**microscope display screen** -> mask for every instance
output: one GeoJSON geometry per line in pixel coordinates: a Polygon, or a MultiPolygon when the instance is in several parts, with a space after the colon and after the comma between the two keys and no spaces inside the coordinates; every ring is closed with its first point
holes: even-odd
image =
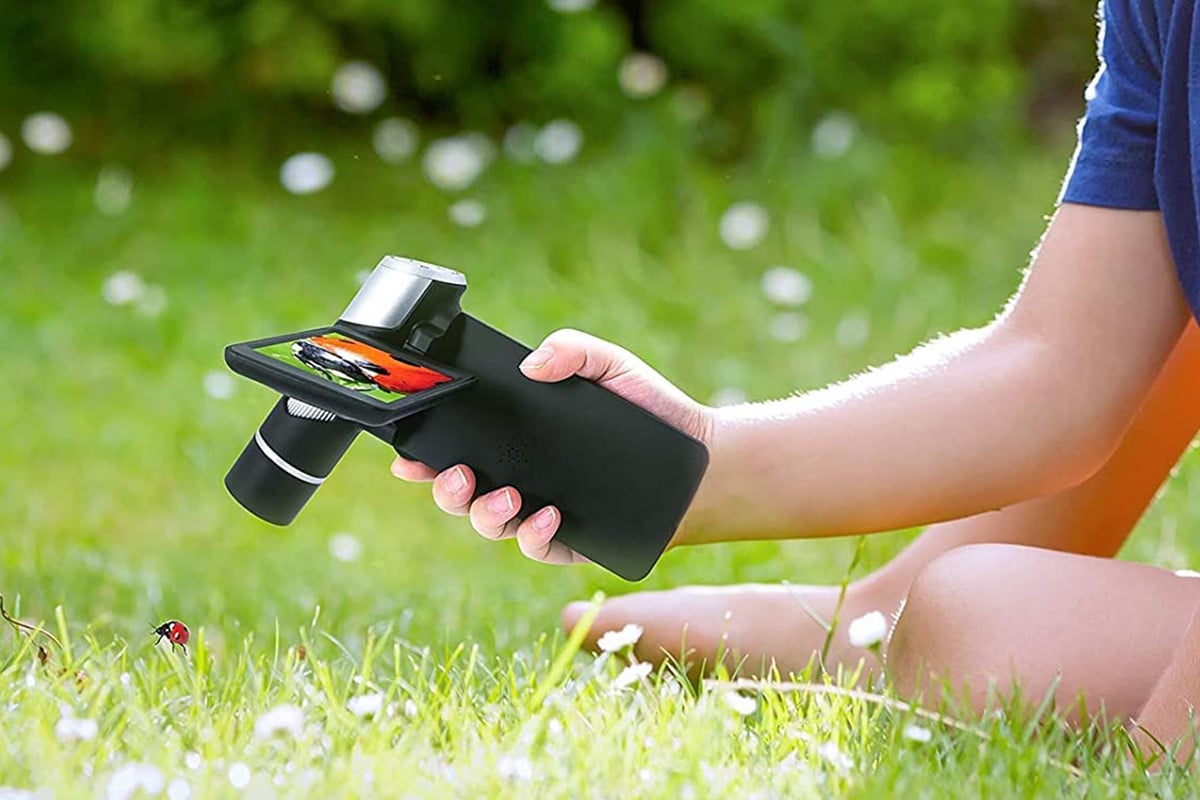
{"type": "Polygon", "coordinates": [[[328,332],[255,348],[257,352],[330,381],[339,385],[388,403],[451,381],[452,377],[432,369],[409,362],[385,351],[337,332],[328,332]]]}

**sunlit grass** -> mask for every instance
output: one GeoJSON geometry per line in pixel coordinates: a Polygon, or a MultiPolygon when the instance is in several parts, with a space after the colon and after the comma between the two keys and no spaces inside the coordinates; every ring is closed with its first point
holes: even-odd
{"type": "Polygon", "coordinates": [[[734,792],[755,796],[1055,795],[1121,797],[1167,789],[1186,790],[1188,777],[1175,773],[1152,781],[1125,763],[1119,738],[1097,729],[1075,734],[1049,718],[999,713],[966,724],[865,693],[822,692],[805,683],[766,688],[695,687],[664,668],[622,688],[623,652],[573,660],[574,646],[540,637],[516,655],[487,654],[477,643],[434,649],[381,631],[368,635],[357,654],[324,632],[316,618],[309,626],[260,639],[251,635],[222,656],[209,647],[205,629],[198,630],[188,657],[139,642],[78,640],[69,661],[56,652],[42,665],[28,646],[0,664],[0,691],[6,699],[2,769],[8,783],[38,787],[58,797],[123,797],[131,780],[147,789],[170,787],[168,796],[392,796],[705,797],[734,792]],[[92,731],[64,720],[95,721],[92,731]],[[551,662],[575,665],[561,672],[551,662]]]}
{"type": "MultiPolygon", "coordinates": [[[[658,672],[622,691],[613,688],[625,657],[576,655],[555,628],[563,602],[629,586],[595,568],[557,569],[527,563],[512,547],[487,543],[433,508],[423,487],[398,484],[387,472],[388,450],[374,439],[360,441],[291,529],[279,530],[253,520],[225,495],[220,479],[272,402],[268,391],[241,381],[227,400],[205,393],[205,375],[221,369],[224,344],[330,323],[357,289],[356,275],[390,252],[447,264],[469,274],[468,309],[530,343],[559,326],[581,327],[630,347],[700,399],[731,388],[757,400],[819,385],[909,348],[936,332],[986,321],[1012,289],[1053,199],[1064,152],[969,164],[933,164],[865,143],[835,162],[785,161],[734,169],[699,165],[668,142],[652,141],[557,168],[497,163],[469,193],[488,209],[482,225],[462,229],[447,214],[455,199],[426,185],[416,164],[383,167],[370,151],[334,153],[338,176],[325,192],[296,198],[277,185],[277,170],[186,153],[129,169],[133,187],[127,212],[105,217],[92,204],[98,166],[68,159],[27,163],[0,176],[0,403],[9,412],[0,447],[0,592],[25,619],[51,623],[61,606],[70,656],[52,647],[44,666],[25,640],[0,627],[0,785],[45,790],[57,797],[102,796],[121,767],[144,764],[199,796],[530,796],[880,796],[1084,794],[1115,797],[1182,786],[1178,777],[1145,780],[1126,770],[1113,742],[1004,714],[976,723],[986,738],[927,722],[929,743],[903,736],[912,714],[849,697],[788,692],[752,693],[754,708],[658,672]],[[787,343],[772,336],[773,305],[760,288],[763,272],[782,264],[811,280],[802,339],[787,343]],[[730,251],[718,234],[722,213],[741,200],[761,204],[771,218],[763,243],[748,251],[730,251]],[[125,269],[166,293],[161,313],[104,302],[104,282],[125,269]],[[186,620],[195,636],[188,656],[152,647],[151,627],[169,618],[186,620]],[[304,714],[299,732],[256,738],[255,723],[268,711],[289,703],[304,714]],[[55,731],[65,712],[97,723],[96,738],[76,741],[55,731]],[[379,693],[382,711],[370,719],[351,713],[349,698],[379,693]],[[229,770],[244,763],[250,785],[235,789],[229,770]],[[837,336],[848,314],[866,338],[837,336]],[[1083,780],[1054,763],[1081,766],[1083,780]]],[[[840,581],[852,557],[853,541],[709,547],[669,553],[645,586],[745,580],[840,581]]],[[[1129,548],[1135,556],[1182,568],[1198,553],[1188,534],[1200,511],[1192,456],[1129,548]]],[[[906,538],[900,534],[867,539],[859,572],[884,562],[906,538]]]]}

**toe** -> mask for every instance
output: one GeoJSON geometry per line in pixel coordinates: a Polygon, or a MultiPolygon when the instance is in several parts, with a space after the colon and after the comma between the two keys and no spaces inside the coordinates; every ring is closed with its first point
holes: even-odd
{"type": "Polygon", "coordinates": [[[591,604],[585,601],[574,601],[566,605],[563,609],[561,615],[561,623],[564,630],[568,633],[570,633],[591,604]]]}

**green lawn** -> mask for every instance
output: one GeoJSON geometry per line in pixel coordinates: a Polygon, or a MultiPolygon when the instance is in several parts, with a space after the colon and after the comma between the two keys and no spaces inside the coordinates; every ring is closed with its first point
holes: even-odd
{"type": "MultiPolygon", "coordinates": [[[[624,343],[700,399],[732,386],[758,400],[816,386],[905,350],[934,333],[986,321],[1013,288],[1055,195],[1067,150],[949,164],[863,142],[842,162],[766,155],[736,169],[698,164],[669,141],[649,139],[637,147],[592,151],[578,164],[557,168],[496,164],[468,194],[485,202],[489,217],[478,229],[457,228],[446,216],[447,196],[425,184],[416,166],[381,167],[370,152],[338,151],[336,182],[322,194],[295,198],[279,188],[275,167],[183,150],[136,167],[130,210],[116,218],[97,214],[91,199],[98,163],[25,157],[0,175],[0,408],[0,591],[25,619],[46,621],[70,649],[41,667],[25,643],[0,626],[0,786],[45,790],[56,798],[97,796],[144,778],[148,794],[206,796],[672,797],[1080,795],[1123,797],[1134,791],[1189,793],[1187,778],[1131,778],[1094,740],[1066,736],[1054,726],[996,716],[967,734],[933,724],[929,743],[904,738],[907,714],[844,698],[769,693],[745,717],[720,692],[694,694],[668,675],[624,692],[611,688],[622,659],[574,655],[556,628],[565,601],[630,587],[598,569],[537,566],[436,512],[424,489],[391,479],[387,447],[364,437],[291,529],[276,529],[250,518],[224,493],[221,477],[273,401],[269,391],[239,380],[228,400],[205,394],[205,375],[221,369],[224,344],[329,323],[352,297],[359,273],[390,251],[452,266],[469,274],[468,309],[528,342],[567,324],[624,343]],[[800,341],[776,341],[759,275],[776,263],[798,268],[815,284],[800,341]],[[740,253],[722,245],[716,223],[729,203],[750,199],[771,211],[771,230],[760,247],[740,253]],[[103,282],[122,269],[164,289],[167,305],[158,316],[103,301],[103,282]],[[153,648],[149,627],[173,616],[190,623],[194,643],[187,658],[153,648]],[[262,713],[288,703],[301,717],[280,717],[291,732],[255,736],[262,713]],[[341,532],[358,538],[362,555],[351,562],[332,557],[330,539],[341,532]],[[347,709],[348,697],[383,694],[380,713],[361,717],[347,709]],[[862,345],[839,343],[836,331],[868,320],[862,345]],[[98,722],[98,735],[63,722],[64,715],[98,722]],[[65,659],[86,678],[58,677],[65,659]],[[1075,778],[1060,762],[1077,762],[1089,777],[1075,778]]],[[[840,581],[854,547],[850,540],[709,547],[671,552],[643,586],[752,580],[840,581]]],[[[1177,568],[1200,560],[1187,532],[1200,514],[1200,463],[1192,456],[1126,551],[1177,568]]],[[[878,566],[907,539],[903,532],[869,539],[863,564],[878,566]]]]}

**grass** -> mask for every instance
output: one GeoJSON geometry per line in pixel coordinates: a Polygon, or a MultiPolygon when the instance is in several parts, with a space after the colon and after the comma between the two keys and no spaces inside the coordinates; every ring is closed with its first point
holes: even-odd
{"type": "MultiPolygon", "coordinates": [[[[471,192],[490,212],[480,229],[458,229],[446,218],[447,197],[426,185],[413,165],[387,169],[349,147],[335,153],[340,174],[327,192],[307,198],[283,194],[269,165],[186,150],[135,165],[133,205],[117,218],[97,214],[90,199],[98,165],[81,159],[20,159],[0,177],[0,406],[9,411],[0,444],[0,589],[14,613],[47,623],[65,645],[42,666],[28,640],[0,629],[0,784],[65,797],[97,796],[139,775],[154,789],[184,780],[193,796],[649,796],[991,796],[1188,794],[1191,784],[1177,773],[1149,779],[1125,768],[1106,735],[1072,733],[1045,719],[996,714],[966,733],[927,721],[929,743],[904,737],[912,712],[845,696],[778,691],[757,694],[750,713],[723,690],[691,687],[665,671],[626,691],[613,688],[625,657],[582,655],[556,629],[563,602],[631,588],[598,569],[537,566],[435,511],[424,488],[395,482],[384,445],[362,439],[291,529],[279,530],[253,520],[225,496],[220,478],[273,400],[268,391],[241,381],[226,401],[201,389],[226,343],[328,323],[351,298],[358,273],[389,251],[458,267],[471,278],[466,304],[477,315],[531,343],[558,326],[576,326],[628,345],[698,398],[731,386],[762,399],[816,386],[905,350],[934,333],[986,321],[1013,288],[1055,194],[1065,149],[956,164],[864,141],[842,162],[773,155],[732,171],[700,164],[668,140],[645,136],[636,147],[592,151],[579,164],[553,169],[498,163],[471,192]],[[815,283],[801,342],[775,341],[758,276],[774,263],[795,266],[815,283]],[[717,219],[730,202],[761,201],[773,215],[769,236],[752,252],[731,252],[717,237],[717,219]],[[116,270],[130,270],[166,290],[167,308],[158,316],[104,303],[100,287],[116,270]],[[154,646],[149,627],[170,617],[188,621],[195,637],[187,657],[154,646]],[[304,717],[291,733],[256,737],[256,720],[287,703],[304,717]],[[363,555],[350,563],[331,557],[330,538],[341,531],[358,537],[363,555]],[[97,737],[76,741],[55,731],[64,715],[97,722],[97,737]],[[838,344],[837,329],[847,315],[870,323],[862,345],[838,344]],[[346,705],[352,696],[382,694],[378,714],[358,717],[346,705]]],[[[719,546],[671,552],[643,586],[655,589],[690,582],[840,581],[852,556],[852,540],[719,546]]],[[[1195,563],[1196,549],[1183,534],[1200,514],[1200,468],[1190,455],[1126,552],[1173,568],[1195,563]]],[[[859,571],[882,564],[912,534],[903,532],[868,539],[859,571]]]]}

